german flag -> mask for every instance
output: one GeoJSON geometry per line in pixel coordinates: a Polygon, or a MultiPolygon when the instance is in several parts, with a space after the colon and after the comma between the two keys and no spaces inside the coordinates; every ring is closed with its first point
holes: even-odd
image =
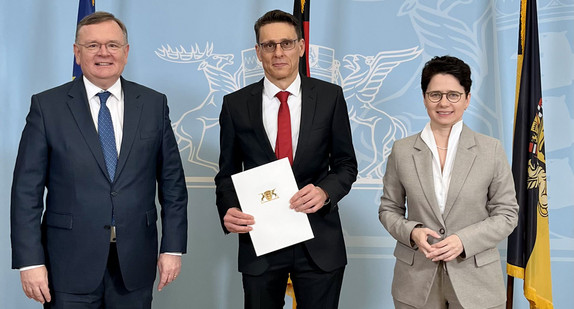
{"type": "MultiPolygon", "coordinates": [[[[91,14],[95,12],[95,0],[79,0],[77,23],[77,24],[86,16],[91,14]]],[[[80,66],[76,63],[75,59],[74,57],[73,66],[73,75],[72,79],[74,79],[78,76],[82,75],[82,71],[80,66]]]]}
{"type": "Polygon", "coordinates": [[[299,70],[300,74],[310,77],[309,56],[309,30],[310,4],[310,0],[294,0],[293,16],[298,19],[303,33],[303,37],[305,40],[305,54],[301,57],[299,65],[299,70]]]}
{"type": "Polygon", "coordinates": [[[517,79],[512,166],[518,203],[520,207],[518,226],[509,237],[508,242],[507,272],[509,276],[520,278],[524,280],[524,294],[530,303],[530,308],[553,309],[551,281],[547,188],[541,84],[539,45],[536,0],[522,0],[520,11],[519,40],[517,70],[517,79]]]}
{"type": "MultiPolygon", "coordinates": [[[[303,37],[305,41],[305,51],[304,56],[300,58],[299,65],[299,73],[305,76],[310,77],[309,57],[309,16],[310,0],[294,0],[293,16],[298,20],[301,28],[303,37]]],[[[289,276],[286,292],[286,295],[292,297],[293,301],[292,308],[295,309],[297,306],[295,295],[292,282],[289,276]]]]}

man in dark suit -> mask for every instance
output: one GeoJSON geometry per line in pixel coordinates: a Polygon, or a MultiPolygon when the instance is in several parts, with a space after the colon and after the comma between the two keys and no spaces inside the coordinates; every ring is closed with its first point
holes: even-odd
{"type": "Polygon", "coordinates": [[[256,44],[255,49],[265,72],[265,78],[225,97],[220,117],[221,132],[219,165],[220,171],[215,178],[218,209],[224,231],[239,234],[239,270],[242,274],[246,308],[283,308],[286,285],[290,273],[299,308],[337,308],[346,260],[346,253],[338,210],[338,202],[349,192],[357,174],[357,164],[353,146],[347,108],[341,88],[329,83],[298,75],[299,59],[304,54],[304,42],[297,20],[290,14],[276,10],[265,14],[255,23],[256,44]],[[257,257],[248,233],[257,218],[242,212],[230,175],[262,165],[283,157],[288,157],[300,190],[290,199],[291,209],[307,214],[315,237],[305,242],[257,257]]]}
{"type": "Polygon", "coordinates": [[[126,27],[110,13],[97,12],[83,19],[78,25],[74,50],[76,61],[82,68],[83,75],[68,83],[33,96],[30,111],[23,131],[14,173],[11,208],[12,267],[20,270],[23,289],[26,295],[44,304],[46,308],[150,308],[157,264],[160,274],[159,290],[174,280],[181,270],[181,254],[185,253],[187,240],[187,192],[180,156],[170,123],[166,95],[121,78],[129,50],[126,27]],[[157,229],[156,188],[161,206],[162,235],[159,259],[157,229]],[[44,187],[47,192],[44,205],[44,187]]]}

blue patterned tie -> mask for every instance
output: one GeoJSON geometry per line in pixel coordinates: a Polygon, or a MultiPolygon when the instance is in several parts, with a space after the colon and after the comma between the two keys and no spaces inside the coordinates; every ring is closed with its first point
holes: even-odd
{"type": "Polygon", "coordinates": [[[101,106],[98,115],[98,133],[103,152],[106,165],[110,179],[113,183],[117,164],[117,152],[114,131],[110,112],[105,103],[111,94],[110,92],[106,91],[105,92],[96,93],[100,100],[101,106]]]}

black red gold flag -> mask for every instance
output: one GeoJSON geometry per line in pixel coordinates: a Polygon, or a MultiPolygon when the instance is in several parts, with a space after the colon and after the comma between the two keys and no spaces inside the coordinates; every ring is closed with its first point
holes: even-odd
{"type": "Polygon", "coordinates": [[[310,77],[309,56],[309,46],[310,8],[310,0],[294,0],[293,16],[298,19],[301,26],[303,37],[305,41],[305,52],[303,56],[300,60],[299,66],[299,70],[300,74],[310,77]]]}
{"type": "Polygon", "coordinates": [[[530,308],[553,309],[550,261],[548,207],[544,128],[543,114],[537,13],[535,0],[521,0],[517,71],[517,79],[512,166],[518,203],[520,208],[518,225],[508,240],[507,272],[509,276],[520,278],[524,280],[524,294],[530,303],[530,308]]]}
{"type": "MultiPolygon", "coordinates": [[[[293,16],[298,20],[302,32],[302,36],[305,41],[305,51],[304,55],[300,58],[299,65],[299,73],[310,78],[309,53],[309,16],[310,0],[294,0],[293,16]]],[[[292,297],[293,301],[292,307],[296,309],[297,305],[295,295],[291,279],[289,277],[286,293],[288,296],[292,297]]]]}

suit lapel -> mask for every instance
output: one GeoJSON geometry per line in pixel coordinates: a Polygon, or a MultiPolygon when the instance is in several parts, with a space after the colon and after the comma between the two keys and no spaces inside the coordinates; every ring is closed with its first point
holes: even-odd
{"type": "Polygon", "coordinates": [[[121,78],[122,89],[124,94],[124,113],[123,134],[116,171],[116,175],[115,179],[117,179],[121,176],[121,172],[125,166],[126,162],[137,134],[136,133],[140,123],[143,101],[140,94],[131,82],[126,81],[125,79],[121,78]]]}
{"type": "Polygon", "coordinates": [[[455,202],[473,165],[476,155],[471,149],[476,145],[473,133],[468,127],[464,126],[460,137],[455,160],[453,166],[445,208],[443,215],[444,219],[447,217],[455,202]]]}
{"type": "Polygon", "coordinates": [[[276,159],[276,157],[266,132],[263,123],[262,108],[263,82],[263,78],[251,92],[249,97],[246,102],[247,106],[249,121],[253,126],[257,141],[261,144],[262,149],[264,149],[270,162],[276,159]]]}
{"type": "Polygon", "coordinates": [[[70,98],[67,103],[79,129],[87,144],[101,170],[104,175],[109,179],[98,134],[96,130],[89,106],[88,100],[82,76],[78,76],[69,91],[68,94],[70,98]]]}
{"type": "Polygon", "coordinates": [[[301,86],[302,90],[301,103],[301,116],[300,129],[296,152],[294,155],[293,169],[294,169],[305,156],[303,155],[306,151],[308,138],[303,137],[310,133],[312,126],[317,104],[317,94],[311,80],[305,77],[301,77],[301,86]]]}
{"type": "Polygon", "coordinates": [[[435,192],[432,165],[432,154],[422,139],[419,133],[413,147],[418,150],[413,156],[416,172],[424,194],[435,216],[443,226],[444,224],[444,220],[439,208],[435,192]]]}

